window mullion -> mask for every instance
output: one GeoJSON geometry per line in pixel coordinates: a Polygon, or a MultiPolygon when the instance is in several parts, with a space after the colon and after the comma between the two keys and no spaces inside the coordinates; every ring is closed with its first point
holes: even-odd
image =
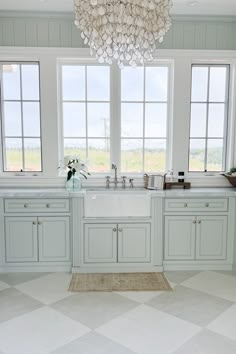
{"type": "Polygon", "coordinates": [[[22,79],[22,67],[20,64],[20,96],[21,114],[21,130],[22,138],[21,136],[22,150],[22,168],[24,172],[25,170],[25,151],[24,134],[23,117],[23,97],[22,90],[23,92],[22,79]]]}

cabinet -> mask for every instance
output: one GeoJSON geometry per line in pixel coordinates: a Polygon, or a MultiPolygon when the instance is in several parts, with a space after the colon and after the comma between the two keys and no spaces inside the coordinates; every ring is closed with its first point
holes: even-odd
{"type": "Polygon", "coordinates": [[[141,224],[137,223],[123,223],[118,224],[114,223],[106,224],[85,224],[84,237],[84,263],[129,263],[150,262],[150,251],[151,243],[150,224],[146,223],[141,224]]]}
{"type": "Polygon", "coordinates": [[[191,216],[186,215],[182,216],[165,216],[165,260],[221,260],[226,259],[227,233],[227,216],[203,215],[205,216],[191,216]]]}
{"type": "Polygon", "coordinates": [[[5,233],[6,255],[6,262],[26,262],[49,261],[67,261],[70,257],[70,252],[69,217],[52,217],[54,216],[46,217],[34,217],[22,216],[18,217],[10,216],[5,217],[5,233]]]}

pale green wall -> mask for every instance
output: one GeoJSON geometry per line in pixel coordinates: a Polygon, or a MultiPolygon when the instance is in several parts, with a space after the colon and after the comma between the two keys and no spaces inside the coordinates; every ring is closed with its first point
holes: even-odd
{"type": "MultiPolygon", "coordinates": [[[[42,14],[6,13],[0,11],[0,46],[15,46],[38,47],[84,47],[78,30],[73,23],[73,16],[69,14],[61,15],[57,15],[51,14],[46,16],[42,14]]],[[[172,28],[166,36],[160,48],[171,49],[208,49],[231,50],[236,49],[236,17],[174,17],[172,23],[172,28]]]]}

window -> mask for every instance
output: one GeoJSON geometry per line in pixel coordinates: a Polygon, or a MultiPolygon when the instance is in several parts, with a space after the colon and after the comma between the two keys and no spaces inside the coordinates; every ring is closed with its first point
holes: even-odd
{"type": "Polygon", "coordinates": [[[169,92],[169,67],[165,65],[148,66],[135,68],[126,67],[122,70],[114,70],[109,66],[104,65],[62,64],[61,69],[61,101],[62,105],[61,109],[63,122],[64,156],[79,156],[83,159],[89,159],[89,168],[91,172],[103,173],[110,171],[111,161],[117,164],[122,173],[137,173],[161,171],[165,171],[166,167],[167,145],[167,133],[169,92]]]}
{"type": "Polygon", "coordinates": [[[89,159],[90,163],[89,170],[97,172],[104,172],[110,169],[110,66],[76,65],[62,65],[62,103],[64,139],[64,156],[78,156],[82,159],[89,159]]]}
{"type": "Polygon", "coordinates": [[[168,67],[164,66],[148,66],[144,67],[138,67],[134,69],[126,66],[121,72],[121,168],[122,172],[144,172],[165,171],[166,167],[166,152],[167,130],[168,89],[168,67]]]}
{"type": "Polygon", "coordinates": [[[206,172],[219,172],[225,170],[226,150],[227,125],[229,78],[229,65],[193,65],[192,70],[191,110],[190,134],[189,153],[189,171],[206,172]]]}
{"type": "Polygon", "coordinates": [[[1,121],[3,161],[3,172],[29,171],[36,172],[42,170],[41,155],[41,139],[40,116],[39,72],[39,63],[7,63],[0,63],[1,87],[1,121]]]}

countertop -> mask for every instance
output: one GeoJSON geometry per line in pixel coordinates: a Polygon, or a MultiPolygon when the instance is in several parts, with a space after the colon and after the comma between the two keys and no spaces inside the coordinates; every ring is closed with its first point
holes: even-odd
{"type": "Polygon", "coordinates": [[[93,187],[74,192],[75,191],[68,191],[62,188],[8,188],[0,189],[0,197],[5,198],[13,197],[18,198],[59,198],[80,197],[84,197],[87,191],[91,192],[95,194],[97,190],[98,191],[105,194],[110,193],[130,193],[134,194],[141,191],[145,192],[152,197],[160,197],[164,198],[179,197],[232,197],[236,196],[236,188],[228,187],[230,188],[192,188],[187,190],[183,189],[161,190],[147,190],[143,188],[125,189],[126,190],[118,189],[116,190],[112,189],[106,190],[108,189],[93,187]]]}

